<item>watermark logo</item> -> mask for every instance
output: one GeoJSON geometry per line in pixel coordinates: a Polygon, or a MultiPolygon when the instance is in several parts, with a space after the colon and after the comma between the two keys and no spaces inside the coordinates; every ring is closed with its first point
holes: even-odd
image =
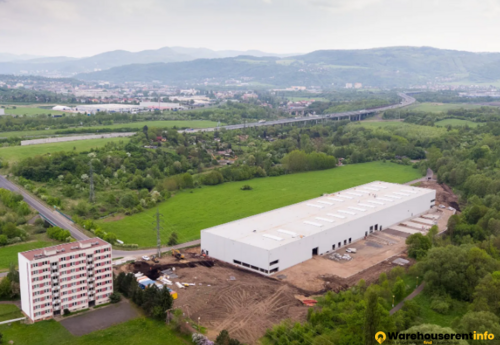
{"type": "Polygon", "coordinates": [[[375,338],[379,344],[382,344],[386,339],[386,334],[384,332],[380,331],[375,334],[375,338]]]}

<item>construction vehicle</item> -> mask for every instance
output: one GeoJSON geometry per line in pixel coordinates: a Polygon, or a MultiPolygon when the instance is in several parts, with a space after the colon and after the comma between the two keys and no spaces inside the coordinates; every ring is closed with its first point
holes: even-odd
{"type": "Polygon", "coordinates": [[[173,249],[175,250],[172,250],[172,257],[173,255],[176,259],[181,260],[185,259],[184,255],[179,252],[181,251],[173,249]]]}

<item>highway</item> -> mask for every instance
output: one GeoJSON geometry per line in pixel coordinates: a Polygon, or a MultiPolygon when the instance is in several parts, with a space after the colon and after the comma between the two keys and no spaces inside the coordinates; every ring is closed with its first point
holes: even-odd
{"type": "MultiPolygon", "coordinates": [[[[230,125],[217,128],[209,128],[193,130],[186,130],[186,132],[207,131],[212,131],[224,128],[229,130],[236,129],[241,129],[247,127],[255,127],[276,125],[333,119],[347,118],[352,119],[361,120],[363,116],[376,112],[399,108],[407,106],[415,102],[415,99],[403,93],[398,93],[402,99],[401,103],[381,108],[357,111],[329,114],[318,116],[312,116],[277,120],[260,123],[259,122],[246,124],[230,125]]],[[[34,209],[38,211],[40,215],[53,225],[66,229],[71,233],[72,237],[79,241],[90,238],[83,233],[75,226],[73,222],[63,216],[58,212],[44,204],[40,200],[12,182],[5,177],[0,175],[0,188],[7,189],[21,194],[26,202],[34,209]]],[[[113,257],[140,256],[154,254],[157,250],[154,248],[135,251],[113,250],[113,257]]],[[[188,246],[200,244],[200,240],[196,240],[188,243],[184,243],[173,247],[163,247],[161,251],[167,251],[173,248],[176,249],[188,246]]]]}
{"type": "Polygon", "coordinates": [[[412,97],[404,93],[397,93],[402,99],[400,103],[380,108],[355,111],[351,111],[339,113],[335,113],[320,115],[313,115],[294,118],[288,118],[270,121],[231,125],[222,126],[214,128],[180,130],[179,132],[185,132],[189,133],[198,132],[209,132],[222,129],[232,130],[253,127],[280,125],[295,123],[304,123],[312,121],[320,122],[328,120],[339,120],[343,118],[347,118],[351,120],[360,120],[367,116],[367,115],[392,109],[396,109],[408,106],[414,103],[416,100],[412,97]]]}

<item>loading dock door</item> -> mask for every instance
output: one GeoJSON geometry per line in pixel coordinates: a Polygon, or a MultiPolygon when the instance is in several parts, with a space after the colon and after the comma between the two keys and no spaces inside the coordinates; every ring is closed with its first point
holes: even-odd
{"type": "Polygon", "coordinates": [[[313,247],[312,252],[313,257],[314,255],[318,255],[318,247],[314,248],[313,247]]]}

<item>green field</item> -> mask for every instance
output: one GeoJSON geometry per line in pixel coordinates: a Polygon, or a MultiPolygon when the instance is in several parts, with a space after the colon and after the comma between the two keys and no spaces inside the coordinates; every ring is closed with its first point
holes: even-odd
{"type": "Polygon", "coordinates": [[[453,127],[459,127],[468,126],[472,128],[474,128],[480,125],[485,124],[483,123],[479,123],[466,120],[458,119],[445,119],[435,123],[435,126],[442,127],[452,126],[453,127]]]}
{"type": "Polygon", "coordinates": [[[450,327],[455,318],[459,317],[460,319],[467,311],[467,303],[456,301],[455,300],[455,304],[447,314],[441,314],[431,309],[431,297],[423,293],[421,293],[413,299],[421,308],[420,316],[422,323],[431,324],[436,324],[443,327],[450,327]]]}
{"type": "MultiPolygon", "coordinates": [[[[145,126],[163,128],[208,128],[217,126],[217,122],[198,120],[189,121],[175,120],[169,121],[145,121],[125,123],[119,123],[105,126],[83,127],[78,127],[77,130],[88,130],[88,133],[94,133],[99,130],[104,129],[112,129],[116,130],[133,128],[134,129],[140,130],[145,126]]],[[[63,129],[52,129],[48,130],[42,130],[38,131],[34,130],[22,131],[13,131],[0,133],[0,137],[4,138],[15,137],[23,137],[30,136],[28,137],[43,136],[54,136],[56,132],[65,130],[63,129]]],[[[58,134],[58,136],[68,136],[63,134],[58,134]]]]}
{"type": "Polygon", "coordinates": [[[139,318],[116,325],[104,330],[98,331],[79,337],[74,336],[59,323],[55,321],[43,321],[30,325],[20,324],[18,321],[10,326],[6,325],[0,325],[0,331],[3,335],[3,340],[5,345],[12,340],[14,344],[25,345],[113,345],[117,344],[124,345],[135,345],[139,344],[156,345],[166,344],[171,345],[187,345],[192,343],[183,339],[178,336],[162,322],[144,318],[139,318]]]}
{"type": "Polygon", "coordinates": [[[114,138],[96,139],[65,142],[45,144],[22,146],[18,146],[4,147],[0,148],[0,159],[11,162],[19,161],[29,157],[62,151],[72,151],[74,147],[76,152],[87,151],[93,148],[101,147],[110,142],[117,142],[122,141],[126,142],[130,139],[123,137],[118,138],[114,138]]]}
{"type": "Polygon", "coordinates": [[[65,113],[61,111],[57,111],[49,109],[45,109],[33,106],[16,106],[16,109],[13,108],[13,106],[5,106],[5,114],[10,115],[25,115],[30,116],[43,114],[58,115],[64,114],[65,113]]]}
{"type": "Polygon", "coordinates": [[[436,113],[445,112],[449,110],[453,110],[462,108],[467,109],[474,109],[482,106],[477,104],[463,103],[419,103],[410,106],[406,109],[412,110],[426,112],[436,113]]]}
{"type": "MultiPolygon", "coordinates": [[[[192,193],[188,191],[180,193],[159,206],[165,220],[164,229],[162,233],[163,243],[167,242],[169,234],[173,231],[177,232],[180,243],[200,238],[200,230],[288,205],[329,193],[377,180],[402,183],[410,181],[421,177],[419,171],[410,167],[391,163],[373,162],[341,167],[327,170],[287,175],[276,177],[259,178],[247,181],[226,183],[217,186],[194,189],[192,193]],[[253,187],[253,191],[241,191],[240,187],[247,184],[253,187]]],[[[151,247],[155,245],[156,239],[156,233],[152,224],[156,210],[151,209],[146,211],[120,220],[98,222],[103,230],[116,233],[119,239],[127,243],[136,243],[143,247],[151,247]]]]}
{"type": "Polygon", "coordinates": [[[17,253],[21,252],[44,247],[55,245],[56,243],[52,242],[40,241],[34,241],[32,242],[23,243],[2,247],[0,247],[0,271],[8,269],[11,262],[16,264],[17,267],[18,258],[17,253]]]}
{"type": "Polygon", "coordinates": [[[0,322],[19,318],[23,317],[23,315],[17,306],[12,304],[0,304],[0,322]]]}

